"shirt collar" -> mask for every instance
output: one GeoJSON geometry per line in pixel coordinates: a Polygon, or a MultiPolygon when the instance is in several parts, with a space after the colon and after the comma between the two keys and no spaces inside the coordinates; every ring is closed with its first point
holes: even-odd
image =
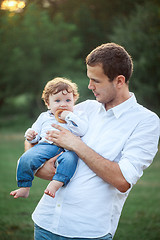
{"type": "Polygon", "coordinates": [[[49,115],[49,116],[53,116],[53,112],[52,114],[51,110],[47,110],[47,111],[49,115]]]}
{"type": "Polygon", "coordinates": [[[118,118],[125,112],[130,108],[136,104],[137,104],[137,101],[135,96],[134,93],[130,92],[130,98],[127,100],[116,106],[112,108],[107,111],[106,110],[104,104],[101,104],[100,107],[99,111],[104,111],[109,114],[109,113],[112,114],[110,113],[114,114],[115,117],[118,118]]]}

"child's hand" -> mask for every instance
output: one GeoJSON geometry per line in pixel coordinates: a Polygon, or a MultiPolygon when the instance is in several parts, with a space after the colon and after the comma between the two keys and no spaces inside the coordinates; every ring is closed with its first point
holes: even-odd
{"type": "Polygon", "coordinates": [[[62,120],[65,120],[66,117],[71,111],[64,110],[61,114],[60,117],[62,120]]]}
{"type": "Polygon", "coordinates": [[[36,136],[38,133],[37,133],[33,130],[28,130],[25,135],[25,136],[28,141],[32,141],[36,136]]]}

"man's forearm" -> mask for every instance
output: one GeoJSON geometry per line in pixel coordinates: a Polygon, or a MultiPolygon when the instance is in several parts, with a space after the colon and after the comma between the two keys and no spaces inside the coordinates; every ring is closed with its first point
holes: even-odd
{"type": "Polygon", "coordinates": [[[35,176],[41,178],[45,180],[49,180],[51,181],[56,171],[55,164],[55,162],[57,158],[57,156],[53,158],[52,158],[45,162],[45,164],[36,172],[35,176]]]}
{"type": "Polygon", "coordinates": [[[49,140],[54,142],[55,144],[60,146],[66,149],[74,151],[88,166],[89,168],[105,181],[112,185],[120,191],[125,192],[129,189],[130,185],[125,179],[123,176],[119,166],[118,163],[112,162],[104,158],[89,147],[78,137],[77,137],[69,131],[58,125],[53,124],[53,128],[54,127],[60,131],[48,131],[47,134],[46,138],[49,140]]]}
{"type": "MultiPolygon", "coordinates": [[[[54,158],[52,158],[45,163],[42,168],[41,168],[36,172],[35,176],[36,176],[43,179],[48,180],[52,180],[53,177],[56,171],[55,164],[55,162],[57,158],[60,155],[55,156],[54,158]]],[[[24,144],[25,148],[25,152],[26,151],[33,147],[36,144],[33,144],[29,143],[26,139],[24,144]]]]}
{"type": "Polygon", "coordinates": [[[32,144],[30,143],[26,140],[25,139],[24,146],[24,150],[26,151],[33,147],[35,144],[32,144]]]}
{"type": "Polygon", "coordinates": [[[122,192],[126,192],[129,189],[130,185],[125,179],[123,176],[118,164],[114,162],[112,162],[104,158],[93,150],[94,149],[89,148],[86,144],[79,139],[77,139],[74,143],[72,147],[72,150],[87,164],[89,168],[93,171],[101,178],[105,181],[112,185],[120,191],[122,192]]]}

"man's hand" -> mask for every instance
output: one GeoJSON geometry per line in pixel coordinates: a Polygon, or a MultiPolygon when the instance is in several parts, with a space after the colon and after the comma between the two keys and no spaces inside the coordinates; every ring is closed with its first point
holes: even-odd
{"type": "Polygon", "coordinates": [[[24,150],[26,151],[33,147],[33,146],[37,144],[38,143],[33,144],[29,143],[26,139],[24,145],[24,150]]]}
{"type": "Polygon", "coordinates": [[[53,127],[59,130],[59,131],[54,130],[50,131],[47,132],[46,137],[47,140],[51,141],[57,145],[64,148],[68,150],[74,151],[76,146],[76,149],[80,140],[81,142],[81,139],[73,134],[68,130],[58,125],[54,124],[52,124],[53,127]]]}
{"type": "Polygon", "coordinates": [[[118,164],[107,159],[100,155],[91,148],[86,145],[80,138],[74,135],[69,131],[58,125],[53,124],[52,126],[60,131],[48,131],[47,135],[47,139],[64,148],[75,152],[78,156],[80,158],[87,164],[90,169],[106,182],[110,184],[116,188],[121,192],[125,192],[130,188],[130,184],[127,182],[122,173],[118,164]]]}
{"type": "MultiPolygon", "coordinates": [[[[57,158],[61,153],[60,154],[56,156],[45,162],[45,164],[36,172],[35,176],[36,176],[43,179],[48,180],[52,180],[53,177],[56,171],[55,164],[55,163],[57,159],[57,158]]],[[[29,149],[35,145],[36,144],[33,144],[29,143],[26,139],[25,144],[25,151],[29,150],[29,149]]]]}
{"type": "Polygon", "coordinates": [[[54,157],[45,162],[45,163],[42,168],[41,168],[36,172],[35,176],[36,176],[43,179],[48,180],[50,180],[51,181],[56,171],[55,164],[56,161],[58,156],[60,155],[58,155],[54,157]]]}

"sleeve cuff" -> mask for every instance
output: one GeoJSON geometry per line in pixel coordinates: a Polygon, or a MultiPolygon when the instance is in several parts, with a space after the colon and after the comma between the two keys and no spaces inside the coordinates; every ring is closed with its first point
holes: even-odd
{"type": "Polygon", "coordinates": [[[122,173],[127,182],[132,186],[136,184],[136,183],[139,179],[143,174],[142,172],[141,176],[138,173],[135,167],[129,162],[127,158],[123,158],[125,159],[120,160],[120,162],[118,163],[122,173]]]}
{"type": "Polygon", "coordinates": [[[73,121],[77,119],[77,117],[75,116],[76,115],[71,112],[66,116],[65,120],[68,121],[73,121]]]}

